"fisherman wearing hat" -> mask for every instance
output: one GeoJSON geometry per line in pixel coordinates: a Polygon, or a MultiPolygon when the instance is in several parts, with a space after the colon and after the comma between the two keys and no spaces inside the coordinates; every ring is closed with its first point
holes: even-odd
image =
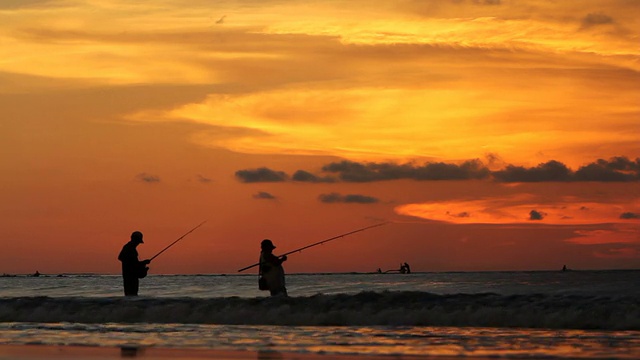
{"type": "Polygon", "coordinates": [[[145,277],[148,269],[145,265],[150,264],[150,260],[139,261],[138,258],[137,246],[143,242],[143,234],[139,231],[134,231],[131,235],[131,240],[123,246],[118,258],[122,263],[122,272],[124,287],[124,292],[125,296],[137,296],[139,287],[139,278],[145,277]]]}
{"type": "Polygon", "coordinates": [[[276,247],[273,245],[272,241],[268,239],[264,239],[261,243],[261,249],[259,265],[259,274],[266,284],[266,286],[272,296],[280,295],[287,296],[287,292],[285,284],[285,275],[282,263],[288,259],[286,255],[279,257],[275,256],[272,252],[276,247]]]}

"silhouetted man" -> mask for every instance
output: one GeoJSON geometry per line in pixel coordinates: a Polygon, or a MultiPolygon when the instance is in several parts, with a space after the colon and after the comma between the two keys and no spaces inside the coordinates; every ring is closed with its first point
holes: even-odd
{"type": "Polygon", "coordinates": [[[409,264],[405,262],[404,264],[405,272],[405,273],[410,274],[411,272],[411,270],[409,264]]]}
{"type": "Polygon", "coordinates": [[[285,275],[282,263],[287,260],[287,255],[278,257],[271,252],[276,248],[273,244],[272,241],[268,239],[264,239],[261,243],[261,251],[259,265],[259,273],[266,282],[271,295],[271,296],[280,295],[287,296],[287,291],[285,283],[285,275]]]}
{"type": "Polygon", "coordinates": [[[124,287],[124,292],[125,296],[137,296],[139,287],[139,278],[146,276],[147,269],[145,265],[150,264],[150,260],[139,261],[138,258],[137,246],[143,242],[143,234],[138,231],[134,231],[131,235],[131,240],[123,246],[118,258],[122,263],[122,272],[124,287]]]}

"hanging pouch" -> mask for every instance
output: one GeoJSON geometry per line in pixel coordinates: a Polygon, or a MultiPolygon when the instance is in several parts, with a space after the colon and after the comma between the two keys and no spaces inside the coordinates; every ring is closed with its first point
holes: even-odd
{"type": "Polygon", "coordinates": [[[260,276],[258,280],[258,284],[259,290],[269,290],[269,288],[266,280],[264,277],[260,276]]]}
{"type": "Polygon", "coordinates": [[[138,267],[137,277],[140,278],[144,278],[147,276],[149,269],[150,268],[143,265],[142,265],[138,267]]]}

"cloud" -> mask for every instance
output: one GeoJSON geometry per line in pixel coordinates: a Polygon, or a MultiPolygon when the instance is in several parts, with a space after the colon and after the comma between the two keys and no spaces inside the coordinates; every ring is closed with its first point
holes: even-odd
{"type": "Polygon", "coordinates": [[[380,202],[377,198],[363,195],[352,194],[344,195],[339,194],[334,192],[335,193],[323,194],[319,195],[319,200],[324,203],[353,203],[368,204],[380,202]]]}
{"type": "Polygon", "coordinates": [[[331,183],[336,181],[335,178],[329,177],[320,177],[313,174],[309,172],[302,170],[297,170],[293,175],[291,180],[301,182],[322,183],[331,183]]]}
{"type": "Polygon", "coordinates": [[[35,8],[41,5],[45,5],[43,7],[49,8],[54,7],[60,7],[69,6],[69,5],[52,0],[3,0],[0,4],[0,9],[10,9],[31,8],[35,8]]]}
{"type": "MultiPolygon", "coordinates": [[[[500,170],[492,171],[478,159],[468,160],[459,164],[439,162],[428,162],[422,165],[411,163],[400,164],[388,162],[359,162],[347,160],[327,164],[320,168],[322,172],[336,174],[337,178],[330,176],[321,176],[305,170],[297,170],[290,179],[294,181],[311,183],[354,182],[370,182],[409,179],[420,181],[492,179],[495,181],[507,183],[556,182],[582,182],[586,181],[613,182],[628,182],[640,180],[640,158],[633,161],[626,157],[621,156],[605,160],[601,159],[583,166],[574,172],[563,163],[556,160],[551,160],[530,168],[509,164],[500,170]]],[[[265,182],[286,181],[290,178],[284,172],[271,170],[265,167],[257,169],[236,171],[236,175],[242,182],[265,182]]],[[[487,154],[488,161],[495,165],[501,159],[495,154],[487,154]]]]}
{"type": "Polygon", "coordinates": [[[350,182],[366,182],[403,179],[426,180],[457,180],[480,179],[488,177],[490,171],[478,160],[468,160],[459,165],[440,162],[427,163],[422,166],[417,166],[412,164],[376,163],[372,162],[368,163],[361,163],[349,161],[336,162],[323,166],[322,170],[326,172],[337,173],[339,178],[343,181],[350,182]]]}
{"type": "Polygon", "coordinates": [[[486,165],[490,168],[500,168],[504,166],[505,164],[504,160],[502,158],[499,154],[489,152],[485,154],[485,160],[486,160],[488,164],[486,165]]]}
{"type": "Polygon", "coordinates": [[[541,164],[533,168],[525,168],[520,166],[508,165],[504,170],[494,171],[492,174],[496,180],[506,182],[532,182],[555,181],[569,181],[571,178],[571,170],[558,161],[553,160],[546,163],[541,164]]]}
{"type": "MultiPolygon", "coordinates": [[[[530,110],[543,110],[525,99],[535,90],[547,92],[545,108],[553,108],[560,101],[576,119],[582,114],[572,111],[572,101],[590,94],[595,101],[584,103],[607,114],[613,109],[634,109],[616,101],[635,98],[627,91],[609,106],[600,107],[601,98],[587,85],[567,99],[555,95],[567,93],[554,78],[566,76],[579,82],[584,74],[603,83],[603,90],[617,85],[612,68],[633,69],[636,46],[583,33],[576,39],[574,26],[551,26],[547,18],[571,19],[573,7],[581,8],[577,21],[587,13],[586,23],[604,23],[594,8],[598,6],[624,24],[625,18],[617,15],[635,9],[627,0],[618,4],[571,6],[563,3],[541,6],[522,1],[518,6],[475,6],[501,4],[496,0],[466,0],[450,14],[452,5],[434,5],[437,1],[425,1],[424,9],[442,9],[426,18],[405,15],[419,2],[411,1],[374,10],[386,15],[375,20],[362,14],[355,2],[339,13],[328,11],[309,11],[304,17],[276,16],[280,10],[293,11],[287,6],[273,8],[273,3],[236,9],[244,25],[236,27],[216,26],[214,31],[198,25],[194,12],[208,25],[225,13],[215,13],[209,21],[192,7],[158,7],[141,14],[124,11],[110,12],[109,21],[96,21],[104,9],[78,5],[74,12],[57,14],[62,24],[66,16],[81,20],[73,27],[58,27],[39,20],[51,16],[47,13],[35,16],[27,11],[23,16],[29,27],[17,20],[5,33],[21,37],[10,51],[25,51],[14,55],[16,70],[59,78],[89,78],[112,83],[188,82],[225,84],[233,90],[184,107],[171,107],[179,120],[217,125],[240,124],[270,135],[266,142],[234,136],[211,145],[250,153],[319,152],[341,156],[351,150],[385,159],[393,157],[405,159],[416,154],[450,154],[456,150],[455,158],[473,157],[480,144],[493,151],[502,151],[516,142],[520,149],[535,148],[551,142],[547,134],[565,134],[574,121],[554,120],[551,128],[544,125],[545,118],[530,110]],[[528,111],[541,121],[521,121],[506,127],[495,124],[507,113],[528,111]],[[572,63],[575,53],[588,58],[590,66],[572,63]],[[144,46],[145,51],[122,54],[121,47],[144,46]],[[146,25],[119,31],[121,24],[131,24],[133,18],[146,25]],[[56,48],[45,57],[28,56],[50,46],[56,48]],[[529,147],[524,134],[543,139],[529,147]],[[454,55],[463,65],[449,61],[454,55]],[[538,81],[530,82],[522,76],[531,76],[538,81]],[[482,65],[483,71],[477,72],[476,61],[482,65]],[[506,89],[498,97],[495,88],[506,89]],[[484,84],[469,89],[467,84],[484,84]],[[317,25],[336,22],[332,27],[317,25]],[[533,86],[521,87],[523,80],[533,86]],[[334,61],[342,66],[326,66],[334,61]],[[352,126],[342,126],[346,118],[352,126]],[[175,12],[181,16],[165,16],[175,12]],[[547,89],[547,81],[555,86],[547,89]]],[[[637,71],[620,72],[632,84],[637,71]]],[[[601,125],[580,137],[597,133],[601,125]]],[[[602,143],[600,137],[586,144],[602,143]]],[[[19,0],[5,0],[18,5],[19,0]]]]}
{"type": "Polygon", "coordinates": [[[249,169],[236,171],[235,175],[240,181],[245,183],[266,182],[282,182],[287,180],[287,174],[281,171],[275,171],[265,167],[262,167],[257,169],[249,169]]]}
{"type": "Polygon", "coordinates": [[[253,195],[253,198],[256,199],[266,199],[271,200],[276,198],[275,196],[267,192],[265,192],[261,191],[253,195]]]}
{"type": "Polygon", "coordinates": [[[347,203],[363,203],[361,204],[376,203],[380,201],[377,198],[369,196],[353,194],[349,194],[344,196],[344,202],[347,203]]]}
{"type": "Polygon", "coordinates": [[[198,181],[204,183],[208,183],[212,182],[212,179],[206,177],[202,175],[198,174],[196,177],[198,181]]]}
{"type": "Polygon", "coordinates": [[[567,242],[582,245],[616,244],[636,244],[640,245],[640,239],[638,239],[637,228],[621,223],[622,224],[617,224],[611,228],[595,229],[596,230],[586,229],[581,229],[574,232],[576,236],[565,240],[567,242]]]}
{"type": "Polygon", "coordinates": [[[465,211],[454,214],[448,213],[450,215],[454,217],[466,218],[470,217],[470,213],[466,211],[465,211]]]}
{"type": "Polygon", "coordinates": [[[615,157],[607,161],[608,160],[599,159],[595,162],[581,167],[575,173],[574,179],[577,181],[594,181],[613,182],[636,181],[640,180],[640,158],[636,159],[635,162],[625,157],[615,157]]]}
{"type": "Polygon", "coordinates": [[[473,0],[473,3],[479,5],[501,5],[501,0],[473,0]]]}
{"type": "MultiPolygon", "coordinates": [[[[553,160],[528,168],[522,166],[508,165],[503,169],[491,172],[479,159],[467,160],[459,165],[450,163],[432,162],[419,166],[412,164],[374,163],[362,163],[350,161],[335,162],[326,165],[322,168],[324,172],[337,173],[340,180],[348,182],[365,182],[404,179],[425,180],[461,180],[493,178],[494,180],[502,182],[548,182],[593,181],[627,182],[640,180],[640,158],[633,161],[625,157],[620,156],[605,160],[601,159],[581,167],[574,172],[561,162],[553,160]]],[[[488,158],[490,162],[500,159],[494,154],[490,154],[488,158]]]]}
{"type": "Polygon", "coordinates": [[[625,182],[640,180],[640,158],[633,161],[625,157],[614,157],[609,160],[598,159],[597,161],[583,166],[574,172],[561,162],[554,160],[541,164],[535,167],[527,168],[519,166],[508,165],[505,169],[493,172],[492,175],[497,181],[508,182],[545,182],[556,181],[560,182],[577,181],[625,182]]]}
{"type": "Polygon", "coordinates": [[[138,179],[140,181],[148,183],[155,183],[160,182],[160,177],[156,175],[152,175],[144,172],[137,175],[136,174],[136,179],[138,179]]]}
{"type": "Polygon", "coordinates": [[[587,15],[582,19],[582,27],[585,28],[601,25],[613,24],[614,20],[610,16],[600,13],[591,13],[587,15]]]}
{"type": "Polygon", "coordinates": [[[545,216],[546,214],[543,213],[535,210],[531,210],[529,214],[529,220],[542,220],[545,216]]]}
{"type": "Polygon", "coordinates": [[[620,219],[640,219],[640,213],[626,212],[625,212],[620,215],[620,219]]]}
{"type": "Polygon", "coordinates": [[[636,199],[627,199],[627,203],[621,202],[612,203],[586,202],[574,197],[568,197],[552,198],[545,195],[520,194],[512,196],[486,198],[471,200],[463,200],[437,201],[406,204],[395,207],[394,211],[400,215],[416,217],[428,220],[462,224],[519,224],[535,222],[550,225],[561,225],[628,224],[628,219],[621,218],[619,210],[621,206],[632,208],[637,208],[638,204],[636,199]]]}

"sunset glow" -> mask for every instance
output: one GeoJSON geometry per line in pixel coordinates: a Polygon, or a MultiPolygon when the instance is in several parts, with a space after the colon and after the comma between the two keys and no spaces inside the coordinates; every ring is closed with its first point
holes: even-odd
{"type": "Polygon", "coordinates": [[[230,273],[255,260],[260,240],[271,237],[282,252],[383,220],[394,225],[353,236],[288,261],[287,272],[371,271],[388,263],[410,262],[416,271],[546,269],[569,263],[575,268],[639,268],[640,260],[640,2],[621,0],[550,1],[532,0],[318,1],[211,1],[11,0],[0,3],[0,131],[2,172],[0,176],[0,240],[5,248],[0,256],[3,273],[118,272],[117,252],[133,230],[141,230],[148,240],[138,251],[148,258],[197,223],[208,219],[207,225],[151,266],[156,273],[230,273]],[[474,261],[475,248],[508,245],[509,250],[496,251],[474,261]],[[537,255],[526,259],[513,255],[533,249],[537,255]]]}

